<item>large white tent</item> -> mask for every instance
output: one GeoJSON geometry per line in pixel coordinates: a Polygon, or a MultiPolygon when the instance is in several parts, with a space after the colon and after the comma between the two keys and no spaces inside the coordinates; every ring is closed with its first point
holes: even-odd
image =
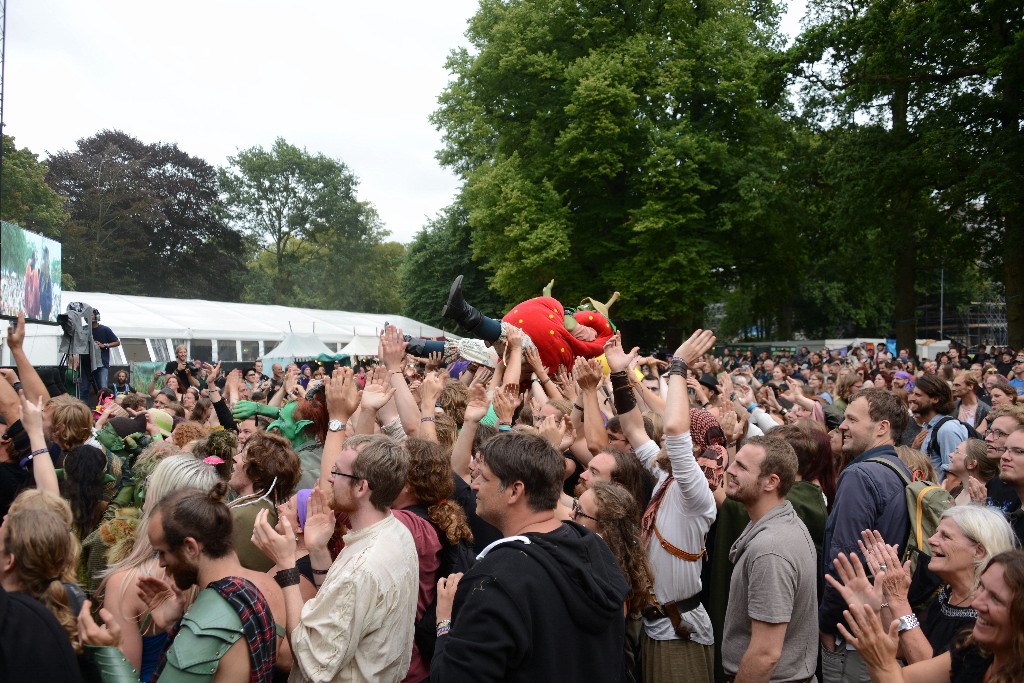
{"type": "MultiPolygon", "coordinates": [[[[103,324],[109,326],[122,341],[122,347],[112,349],[111,364],[118,365],[132,362],[170,360],[175,345],[184,344],[190,348],[190,357],[206,360],[249,361],[262,357],[285,339],[289,333],[314,334],[335,354],[356,337],[377,337],[387,323],[399,327],[404,333],[419,337],[438,338],[446,335],[442,330],[399,315],[360,313],[279,306],[136,296],[104,293],[64,291],[62,296],[63,308],[70,302],[80,301],[100,310],[103,324]]],[[[26,351],[33,362],[43,365],[55,363],[59,359],[58,346],[62,332],[58,326],[28,324],[26,332],[26,351]]],[[[4,344],[2,363],[7,366],[12,362],[4,344]]],[[[0,326],[0,333],[6,336],[6,326],[0,326]]]]}

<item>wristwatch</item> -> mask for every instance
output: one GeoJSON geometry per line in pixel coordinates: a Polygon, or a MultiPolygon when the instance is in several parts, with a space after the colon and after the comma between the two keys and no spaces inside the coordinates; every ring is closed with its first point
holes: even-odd
{"type": "Polygon", "coordinates": [[[915,614],[910,614],[899,617],[898,622],[899,622],[898,633],[902,633],[911,630],[920,626],[919,620],[915,614]]]}
{"type": "Polygon", "coordinates": [[[328,428],[330,432],[340,432],[345,430],[346,424],[340,420],[333,419],[328,422],[328,428]]]}

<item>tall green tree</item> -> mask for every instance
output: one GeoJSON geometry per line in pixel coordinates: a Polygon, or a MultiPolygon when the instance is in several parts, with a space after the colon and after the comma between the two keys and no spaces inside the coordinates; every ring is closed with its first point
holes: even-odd
{"type": "Polygon", "coordinates": [[[399,289],[403,315],[439,328],[453,328],[452,321],[441,318],[440,311],[447,298],[451,284],[458,275],[464,275],[463,286],[467,299],[485,314],[494,317],[501,317],[509,304],[514,302],[504,300],[488,288],[486,275],[472,258],[470,228],[468,222],[468,213],[460,198],[443,210],[418,233],[408,247],[399,274],[399,289]]]}
{"type": "Polygon", "coordinates": [[[172,297],[232,300],[239,296],[244,265],[242,237],[224,223],[214,168],[203,160],[187,154],[174,144],[142,142],[122,132],[106,130],[79,141],[74,151],[62,151],[48,158],[47,181],[55,191],[66,197],[70,219],[62,229],[64,269],[82,290],[172,297]]]}
{"type": "MultiPolygon", "coordinates": [[[[227,167],[220,169],[219,177],[227,209],[235,225],[249,237],[259,268],[252,274],[268,277],[272,286],[270,303],[287,304],[296,301],[318,302],[322,306],[362,310],[378,305],[364,298],[357,300],[349,296],[354,292],[371,292],[369,286],[359,288],[355,283],[369,277],[367,268],[356,259],[357,255],[385,257],[386,250],[376,250],[387,233],[372,206],[357,199],[358,179],[342,161],[301,149],[279,138],[269,151],[257,145],[229,158],[227,167]],[[269,253],[269,259],[260,256],[269,253]]],[[[261,284],[247,291],[267,291],[261,284]]]]}
{"type": "MultiPolygon", "coordinates": [[[[901,347],[914,343],[918,305],[938,281],[940,267],[970,283],[984,254],[979,245],[996,243],[999,255],[1009,243],[1002,242],[1003,230],[1014,231],[1014,211],[1021,199],[1021,79],[1019,35],[1021,15],[1000,2],[969,5],[953,0],[918,3],[901,0],[840,2],[816,0],[810,4],[806,30],[796,45],[807,111],[817,117],[831,147],[823,179],[833,195],[823,218],[833,237],[862,244],[861,261],[875,280],[892,290],[892,324],[901,347]]],[[[1011,292],[1021,290],[1020,269],[1012,266],[1004,272],[1012,335],[1024,336],[1024,316],[1015,325],[1011,292]]],[[[1024,314],[1023,302],[1015,314],[1024,314]]]]}
{"type": "Polygon", "coordinates": [[[602,300],[616,289],[623,295],[612,316],[618,321],[659,321],[660,331],[703,322],[705,304],[715,302],[737,281],[732,263],[738,248],[729,235],[734,222],[754,219],[733,214],[743,203],[739,187],[757,185],[768,177],[761,161],[767,150],[775,161],[787,133],[779,114],[787,108],[782,81],[765,77],[776,52],[777,8],[770,3],[754,4],[715,0],[693,3],[544,0],[524,1],[484,0],[468,28],[469,49],[455,50],[447,65],[454,75],[432,120],[443,132],[445,145],[438,158],[466,179],[462,199],[468,212],[472,253],[503,300],[512,302],[534,295],[554,276],[559,298],[569,303],[590,295],[602,300]]]}
{"type": "Polygon", "coordinates": [[[23,228],[37,232],[53,239],[58,239],[62,227],[69,217],[64,205],[66,201],[46,183],[47,165],[38,159],[37,155],[27,148],[17,149],[13,136],[3,135],[2,173],[0,173],[0,218],[17,224],[23,228]]]}

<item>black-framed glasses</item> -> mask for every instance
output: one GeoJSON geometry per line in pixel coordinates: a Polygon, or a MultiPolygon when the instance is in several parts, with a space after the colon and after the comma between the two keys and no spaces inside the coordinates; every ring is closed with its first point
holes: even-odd
{"type": "Polygon", "coordinates": [[[574,498],[572,502],[572,517],[574,521],[581,517],[600,523],[600,520],[584,512],[578,500],[574,498]]]}
{"type": "Polygon", "coordinates": [[[342,476],[353,480],[357,482],[362,480],[362,477],[358,477],[352,474],[349,474],[338,471],[336,468],[333,468],[330,473],[332,477],[342,476]]]}

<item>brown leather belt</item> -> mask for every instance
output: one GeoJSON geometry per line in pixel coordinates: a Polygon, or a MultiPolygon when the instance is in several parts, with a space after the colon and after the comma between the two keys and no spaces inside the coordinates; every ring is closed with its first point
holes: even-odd
{"type": "Polygon", "coordinates": [[[662,604],[655,601],[645,607],[642,613],[645,618],[652,620],[667,618],[669,619],[677,636],[682,639],[689,640],[692,634],[692,630],[687,622],[683,621],[681,615],[695,609],[701,605],[700,595],[698,594],[685,599],[662,604]]]}

